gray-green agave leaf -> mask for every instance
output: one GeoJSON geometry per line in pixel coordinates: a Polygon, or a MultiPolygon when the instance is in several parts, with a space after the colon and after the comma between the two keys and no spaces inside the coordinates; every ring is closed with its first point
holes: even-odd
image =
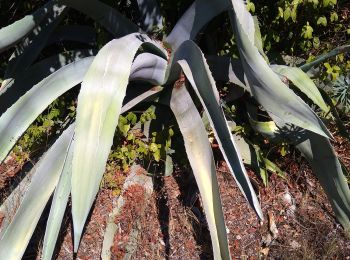
{"type": "Polygon", "coordinates": [[[160,85],[164,83],[167,66],[168,64],[166,60],[156,55],[149,53],[142,53],[136,57],[133,63],[130,76],[130,80],[137,81],[145,81],[151,83],[155,85],[160,85]]]}
{"type": "MultiPolygon", "coordinates": [[[[49,216],[47,222],[43,245],[42,255],[41,259],[45,260],[45,259],[49,260],[53,258],[52,257],[55,247],[57,239],[64,215],[68,201],[71,189],[71,182],[72,162],[74,142],[74,135],[73,133],[71,142],[66,153],[66,158],[57,186],[56,186],[50,210],[49,216]]],[[[75,125],[69,126],[74,129],[75,125]]]]}
{"type": "Polygon", "coordinates": [[[50,1],[31,15],[28,15],[12,24],[0,29],[0,53],[11,47],[32,31],[47,15],[54,5],[56,1],[50,1]]]}
{"type": "MultiPolygon", "coordinates": [[[[339,160],[328,138],[321,136],[310,131],[305,130],[289,125],[285,125],[277,130],[272,129],[277,129],[276,124],[273,128],[272,126],[275,122],[269,121],[271,136],[276,136],[280,139],[283,139],[288,141],[295,145],[298,150],[303,154],[310,164],[319,180],[330,202],[337,219],[345,229],[350,229],[350,191],[339,160]]],[[[281,121],[279,124],[282,125],[281,121]]]]}
{"type": "Polygon", "coordinates": [[[0,117],[0,161],[2,162],[5,158],[18,139],[35,119],[40,115],[45,108],[57,98],[64,93],[81,82],[93,59],[93,57],[89,57],[70,64],[63,67],[37,84],[24,95],[0,117]]]}
{"type": "Polygon", "coordinates": [[[308,77],[308,75],[299,68],[280,65],[275,65],[271,67],[273,68],[272,69],[279,74],[284,76],[288,79],[293,82],[293,84],[309,98],[325,112],[329,112],[329,109],[322,97],[320,92],[313,81],[308,77]]]}
{"type": "Polygon", "coordinates": [[[68,10],[65,6],[54,4],[45,19],[20,43],[22,44],[17,44],[15,52],[11,56],[5,72],[5,80],[8,80],[14,78],[30,66],[35,60],[46,45],[47,41],[57,25],[61,22],[68,10]]]}
{"type": "Polygon", "coordinates": [[[96,55],[97,51],[93,50],[85,49],[87,50],[79,50],[69,51],[52,56],[42,60],[36,63],[31,66],[24,72],[14,79],[10,81],[3,85],[0,91],[0,115],[6,111],[10,107],[22,96],[34,86],[44,79],[64,66],[87,57],[96,55]]]}
{"type": "Polygon", "coordinates": [[[74,131],[74,127],[70,126],[59,138],[33,169],[34,173],[29,188],[25,194],[23,200],[11,222],[6,229],[3,234],[0,241],[0,259],[21,259],[42,213],[58,182],[65,165],[67,157],[67,152],[72,141],[74,131]]]}
{"type": "Polygon", "coordinates": [[[202,199],[204,209],[210,232],[215,259],[231,259],[229,250],[223,213],[221,204],[220,195],[216,174],[216,169],[211,148],[203,122],[185,86],[183,85],[173,89],[171,97],[170,106],[175,116],[184,140],[187,156],[191,165],[202,199]]]}
{"type": "Polygon", "coordinates": [[[342,53],[346,53],[350,51],[350,45],[345,45],[337,47],[329,52],[322,54],[314,59],[312,62],[304,64],[301,66],[299,68],[305,72],[307,72],[313,68],[319,65],[326,60],[331,58],[342,53]]]}
{"type": "Polygon", "coordinates": [[[260,218],[264,218],[256,195],[242,162],[242,160],[238,152],[227,122],[222,109],[220,105],[219,94],[216,88],[215,83],[208,66],[202,53],[198,46],[193,41],[185,41],[179,48],[174,55],[173,64],[168,80],[171,81],[172,77],[176,77],[178,70],[182,69],[187,78],[191,84],[208,115],[209,120],[218,142],[220,148],[232,174],[236,181],[240,189],[260,218]]]}
{"type": "Polygon", "coordinates": [[[284,121],[309,130],[326,137],[331,137],[331,135],[323,123],[305,102],[300,98],[282,82],[280,78],[275,74],[263,58],[254,44],[254,22],[252,16],[246,9],[246,7],[242,0],[236,0],[232,2],[233,9],[230,13],[231,22],[234,29],[241,60],[252,94],[267,111],[272,118],[277,118],[284,121]]]}
{"type": "MultiPolygon", "coordinates": [[[[78,98],[77,116],[76,123],[76,139],[73,157],[72,188],[72,208],[74,231],[74,249],[77,251],[80,239],[85,222],[98,190],[113,140],[114,133],[117,125],[119,116],[121,112],[122,103],[125,96],[133,61],[138,50],[141,45],[153,45],[152,49],[157,49],[157,44],[144,35],[133,33],[122,38],[111,41],[100,50],[84,78],[78,98]]],[[[164,50],[158,50],[159,54],[163,54],[164,50]]]]}

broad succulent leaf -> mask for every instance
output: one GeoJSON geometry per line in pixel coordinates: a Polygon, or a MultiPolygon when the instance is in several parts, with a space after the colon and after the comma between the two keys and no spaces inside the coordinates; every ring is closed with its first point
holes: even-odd
{"type": "MultiPolygon", "coordinates": [[[[66,153],[66,157],[65,161],[57,186],[56,186],[52,202],[48,219],[46,227],[43,245],[42,255],[41,259],[46,260],[44,259],[51,260],[53,255],[57,239],[64,215],[68,201],[71,189],[72,158],[73,157],[74,137],[73,133],[71,142],[66,153]]],[[[75,125],[69,126],[74,129],[75,125]]]]}
{"type": "Polygon", "coordinates": [[[149,53],[142,53],[136,57],[133,63],[130,76],[130,80],[135,81],[146,81],[155,85],[162,85],[165,79],[166,70],[168,65],[167,60],[156,55],[149,53]]]}
{"type": "Polygon", "coordinates": [[[263,47],[263,43],[261,35],[261,31],[260,30],[258,18],[255,16],[253,16],[254,28],[254,43],[260,53],[264,58],[266,60],[268,60],[268,58],[264,52],[263,47]]]}
{"type": "Polygon", "coordinates": [[[309,162],[313,169],[327,195],[337,219],[345,229],[350,230],[350,191],[340,163],[332,146],[329,140],[310,131],[304,133],[305,137],[300,142],[297,137],[293,140],[296,144],[296,146],[306,158],[309,162]]]}
{"type": "Polygon", "coordinates": [[[42,213],[56,186],[65,164],[67,156],[66,155],[73,137],[74,129],[71,125],[59,138],[49,150],[42,158],[33,170],[35,172],[29,187],[14,217],[1,238],[0,243],[0,259],[21,259],[42,213]]]}
{"type": "Polygon", "coordinates": [[[58,97],[81,82],[93,59],[93,57],[85,58],[65,66],[41,81],[32,88],[13,105],[0,117],[0,148],[1,146],[0,155],[0,161],[2,162],[5,158],[18,139],[43,110],[58,97]]]}
{"type": "Polygon", "coordinates": [[[194,89],[204,108],[207,114],[220,148],[233,176],[235,179],[240,189],[250,204],[259,216],[260,218],[264,218],[257,197],[244,167],[228,125],[220,104],[219,94],[216,88],[214,80],[210,72],[209,68],[201,51],[196,44],[191,41],[185,41],[179,48],[174,55],[173,64],[168,80],[171,81],[171,77],[177,74],[176,71],[181,68],[194,89]]]}
{"type": "MultiPolygon", "coordinates": [[[[43,259],[51,259],[55,244],[56,244],[58,234],[66,207],[71,189],[71,166],[73,146],[74,140],[73,140],[69,147],[67,154],[65,165],[63,169],[55,191],[47,225],[46,232],[44,237],[43,259]]],[[[25,197],[28,190],[31,186],[33,175],[35,175],[35,170],[29,172],[26,176],[0,207],[0,212],[4,214],[4,220],[3,218],[0,234],[0,239],[4,234],[17,211],[14,204],[21,205],[25,197]]],[[[162,90],[162,87],[155,87],[133,98],[122,107],[121,113],[123,113],[134,107],[134,106],[156,94],[162,90]]],[[[73,123],[70,127],[72,129],[75,127],[73,123]]]]}
{"type": "Polygon", "coordinates": [[[51,34],[64,17],[67,11],[67,7],[55,4],[49,12],[47,16],[33,31],[33,32],[24,39],[21,44],[18,44],[15,51],[10,58],[5,74],[5,81],[15,77],[29,67],[33,63],[40,53],[42,49],[46,46],[46,42],[51,34]]]}
{"type": "Polygon", "coordinates": [[[274,122],[272,121],[257,121],[251,118],[249,118],[249,121],[253,129],[257,132],[261,134],[265,137],[271,140],[277,140],[277,136],[276,136],[275,132],[278,132],[278,128],[274,122]]]}
{"type": "MultiPolygon", "coordinates": [[[[42,259],[52,259],[52,257],[60,228],[68,200],[71,190],[71,183],[72,165],[73,151],[74,139],[69,148],[67,155],[66,163],[55,191],[51,207],[46,229],[43,246],[42,259]]],[[[137,96],[125,104],[121,109],[121,113],[124,113],[143,101],[152,96],[160,92],[164,88],[160,87],[155,87],[137,96]]]]}
{"type": "Polygon", "coordinates": [[[152,41],[146,36],[135,33],[119,39],[111,41],[100,50],[84,78],[78,100],[76,127],[76,139],[73,157],[72,186],[72,208],[74,231],[74,249],[77,251],[80,239],[85,222],[98,190],[113,140],[115,130],[121,110],[123,100],[125,96],[132,64],[134,57],[140,46],[146,43],[151,44],[152,41]]]}
{"type": "Polygon", "coordinates": [[[153,87],[149,90],[144,92],[131,100],[124,105],[121,110],[121,113],[123,113],[128,110],[129,110],[138,104],[142,101],[147,101],[147,99],[154,99],[154,96],[158,95],[163,89],[163,87],[158,86],[154,86],[156,87],[153,87]]]}
{"type": "Polygon", "coordinates": [[[82,59],[88,57],[96,55],[97,51],[93,50],[85,49],[87,50],[80,50],[68,51],[64,53],[57,54],[42,60],[36,63],[31,66],[24,72],[14,79],[4,84],[0,90],[0,115],[6,111],[10,107],[23,95],[28,91],[36,84],[40,82],[40,81],[64,66],[68,64],[82,59]]]}
{"type": "Polygon", "coordinates": [[[50,1],[31,15],[28,15],[17,21],[12,24],[5,27],[0,30],[0,53],[4,51],[14,45],[33,30],[47,15],[54,5],[56,1],[50,1]]]}
{"type": "Polygon", "coordinates": [[[270,140],[274,141],[275,137],[279,139],[287,140],[295,145],[298,150],[303,154],[310,164],[320,183],[325,191],[338,220],[345,229],[350,229],[350,191],[339,160],[328,138],[321,136],[310,131],[305,130],[288,125],[284,125],[284,127],[277,129],[276,125],[273,127],[274,122],[270,121],[269,123],[270,127],[270,136],[274,137],[270,140]]]}
{"type": "Polygon", "coordinates": [[[191,98],[184,85],[173,88],[170,104],[172,110],[175,116],[184,140],[187,156],[191,165],[201,196],[206,217],[210,232],[214,255],[214,259],[231,259],[227,241],[226,228],[222,208],[216,173],[216,169],[211,148],[208,140],[207,133],[205,129],[201,118],[191,98]]]}
{"type": "Polygon", "coordinates": [[[233,135],[233,136],[239,153],[242,159],[242,162],[247,165],[255,167],[257,166],[257,164],[254,147],[246,142],[243,137],[236,134],[233,135]]]}
{"type": "MultiPolygon", "coordinates": [[[[251,16],[243,0],[196,0],[185,13],[166,40],[172,46],[174,55],[168,67],[166,51],[146,36],[134,32],[141,31],[138,27],[113,8],[97,0],[89,0],[88,4],[83,0],[57,0],[49,2],[32,15],[0,30],[0,53],[23,39],[12,56],[0,92],[0,162],[4,159],[23,132],[50,103],[66,91],[83,81],[78,99],[77,122],[69,127],[43,157],[26,180],[35,175],[11,224],[7,219],[0,236],[0,259],[18,259],[22,256],[42,212],[56,186],[44,240],[43,259],[51,259],[70,192],[72,193],[72,208],[74,232],[74,251],[77,251],[85,222],[99,188],[120,114],[147,99],[153,98],[164,89],[158,85],[130,99],[125,99],[127,86],[142,84],[166,85],[166,91],[177,80],[182,70],[194,90],[205,110],[224,157],[240,189],[259,216],[263,217],[260,206],[242,162],[259,165],[261,159],[253,146],[231,134],[230,123],[226,120],[214,79],[233,82],[251,93],[256,100],[263,106],[275,122],[260,122],[249,113],[249,120],[254,129],[275,141],[283,136],[293,142],[309,161],[326,192],[338,219],[344,227],[350,228],[350,192],[342,172],[341,166],[328,139],[331,135],[317,115],[290,89],[285,85],[273,70],[289,79],[316,104],[324,110],[329,111],[317,88],[304,72],[327,58],[348,50],[349,46],[344,46],[320,57],[314,62],[304,65],[300,69],[283,66],[269,66],[263,47],[257,19],[251,16]],[[127,36],[112,41],[102,48],[96,57],[85,58],[90,52],[78,57],[74,51],[73,63],[68,65],[68,59],[62,61],[60,55],[46,59],[30,66],[46,45],[64,40],[91,43],[95,42],[94,33],[90,27],[83,31],[81,26],[64,26],[53,32],[64,16],[67,9],[64,5],[74,8],[92,17],[116,37],[127,36]],[[213,57],[210,63],[214,78],[201,51],[192,41],[211,19],[225,10],[229,11],[241,59],[234,62],[227,57],[213,57]],[[142,45],[142,51],[150,52],[136,55],[142,45]],[[76,139],[73,147],[74,130],[76,139]],[[33,88],[25,93],[34,84],[33,88]]],[[[202,120],[184,84],[177,82],[172,92],[170,106],[174,113],[184,138],[186,151],[200,190],[212,240],[215,259],[230,259],[226,232],[212,152],[202,120]]],[[[140,10],[142,27],[147,31],[162,27],[162,18],[154,0],[136,0],[140,10]]],[[[266,159],[264,171],[277,169],[272,162],[266,159]]]]}
{"type": "Polygon", "coordinates": [[[295,67],[291,67],[282,65],[275,65],[271,67],[273,68],[272,69],[279,74],[284,76],[288,79],[293,82],[293,84],[309,98],[325,112],[329,112],[329,109],[322,97],[322,96],[318,89],[314,83],[308,76],[308,75],[299,68],[295,67]]]}
{"type": "Polygon", "coordinates": [[[255,131],[271,141],[276,141],[274,142],[282,141],[280,135],[278,134],[280,130],[274,121],[262,121],[258,120],[258,107],[252,104],[247,102],[246,105],[248,119],[251,126],[255,131]]]}
{"type": "Polygon", "coordinates": [[[322,122],[306,103],[284,84],[281,80],[272,70],[258,51],[254,44],[254,29],[252,29],[253,18],[247,10],[245,5],[242,0],[232,1],[233,11],[230,12],[231,23],[234,29],[243,68],[253,95],[258,101],[267,111],[271,117],[280,119],[287,123],[291,123],[302,128],[309,130],[326,137],[332,137],[327,129],[322,122]]]}

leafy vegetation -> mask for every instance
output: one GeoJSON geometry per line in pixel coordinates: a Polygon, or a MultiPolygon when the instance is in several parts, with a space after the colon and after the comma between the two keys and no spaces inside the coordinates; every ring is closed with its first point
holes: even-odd
{"type": "Polygon", "coordinates": [[[43,259],[51,259],[66,206],[71,195],[74,232],[74,251],[78,251],[83,229],[101,182],[113,189],[115,196],[120,192],[113,184],[122,180],[115,180],[108,172],[103,179],[107,163],[116,164],[125,171],[134,162],[162,163],[165,175],[172,173],[172,138],[180,134],[201,195],[211,237],[215,259],[230,259],[226,230],[221,204],[212,147],[216,143],[241,191],[260,219],[264,218],[259,203],[243,164],[249,165],[259,173],[265,185],[268,185],[268,171],[284,176],[283,172],[267,158],[266,145],[276,142],[283,157],[288,149],[287,143],[295,145],[309,161],[320,181],[339,221],[346,229],[350,228],[350,192],[339,161],[329,141],[333,137],[319,116],[336,116],[329,106],[319,89],[306,73],[320,64],[318,85],[343,81],[334,93],[336,103],[348,104],[347,72],[348,60],[344,50],[336,53],[336,64],[316,56],[318,50],[329,50],[331,46],[323,42],[320,32],[331,24],[336,36],[348,32],[345,22],[348,18],[337,14],[335,1],[279,1],[276,14],[268,1],[214,1],[198,0],[193,3],[178,1],[175,8],[170,1],[161,1],[159,7],[155,1],[135,1],[132,6],[120,1],[124,15],[115,9],[116,4],[91,0],[87,4],[81,0],[59,0],[48,2],[32,14],[0,30],[0,51],[15,49],[5,69],[0,92],[0,108],[3,113],[0,118],[0,160],[4,161],[9,152],[23,150],[28,154],[50,134],[60,135],[32,170],[32,180],[15,215],[6,217],[0,235],[0,259],[20,259],[52,194],[53,198],[43,245],[43,259]],[[313,50],[312,55],[303,58],[303,62],[314,62],[311,68],[295,67],[296,62],[285,62],[291,66],[270,64],[269,60],[277,61],[277,55],[284,59],[285,53],[273,54],[287,42],[287,55],[313,50]],[[261,24],[270,24],[260,31],[258,20],[250,14],[258,11],[261,24]],[[63,95],[76,86],[81,86],[78,95],[63,95]],[[84,27],[71,17],[78,12],[83,18],[84,27]],[[174,13],[164,17],[160,11],[173,9],[174,13]],[[317,13],[310,21],[305,18],[310,11],[317,13]],[[177,22],[173,17],[175,12],[184,13],[177,22]],[[285,30],[277,31],[287,25],[290,29],[287,36],[285,30]],[[209,40],[220,32],[217,42],[209,40]],[[142,19],[131,21],[135,13],[142,19]],[[317,114],[310,108],[311,104],[319,110],[317,114]],[[219,15],[225,11],[229,17],[219,15]],[[230,23],[232,31],[225,29],[230,23]],[[85,15],[95,20],[89,22],[85,15]]]}

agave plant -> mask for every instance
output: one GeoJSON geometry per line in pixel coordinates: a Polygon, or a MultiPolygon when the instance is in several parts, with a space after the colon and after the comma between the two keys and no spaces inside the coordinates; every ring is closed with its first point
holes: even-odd
{"type": "MultiPolygon", "coordinates": [[[[231,259],[219,193],[214,160],[206,129],[194,101],[198,98],[217,140],[224,158],[242,193],[261,219],[263,215],[256,195],[243,165],[242,156],[246,163],[250,163],[249,146],[238,146],[230,130],[230,123],[226,119],[215,80],[228,80],[235,84],[235,90],[248,92],[266,111],[273,121],[260,123],[255,116],[257,107],[253,105],[249,111],[253,128],[272,140],[284,138],[294,143],[310,162],[326,192],[339,222],[346,228],[350,228],[350,193],[338,160],[329,141],[332,136],[319,118],[307,104],[290,89],[283,79],[287,78],[323,110],[329,111],[317,88],[301,69],[269,64],[263,51],[257,19],[251,16],[242,0],[195,0],[162,43],[154,40],[145,33],[155,26],[161,27],[162,18],[154,1],[137,1],[143,21],[141,29],[113,8],[97,0],[82,1],[78,0],[49,2],[34,13],[0,30],[0,51],[16,46],[9,62],[0,91],[0,162],[4,160],[25,130],[47,106],[65,92],[77,85],[81,84],[78,100],[76,119],[61,135],[43,156],[24,181],[29,184],[13,217],[5,214],[0,235],[0,259],[21,259],[40,217],[52,194],[53,198],[44,238],[42,259],[51,259],[67,202],[71,195],[74,236],[74,251],[77,252],[85,223],[99,188],[113,140],[119,116],[145,100],[153,100],[171,108],[182,134],[187,155],[200,191],[211,237],[214,259],[231,259]],[[91,29],[79,26],[56,28],[64,18],[69,8],[73,8],[94,19],[116,38],[98,50],[70,51],[69,57],[60,54],[37,61],[38,56],[44,47],[60,39],[65,39],[87,43],[91,41],[91,29]],[[205,56],[196,43],[197,36],[212,19],[224,11],[228,12],[239,52],[240,58],[205,56]],[[136,95],[126,91],[128,87],[137,89],[137,83],[148,82],[153,86],[144,92],[136,95]],[[181,81],[182,72],[186,78],[185,82],[181,81]]],[[[0,208],[4,213],[11,203],[12,193],[0,208]]],[[[19,188],[26,186],[21,183],[19,188]]]]}

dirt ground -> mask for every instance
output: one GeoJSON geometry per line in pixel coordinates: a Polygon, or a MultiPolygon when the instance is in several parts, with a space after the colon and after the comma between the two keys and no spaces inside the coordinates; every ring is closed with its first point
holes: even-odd
{"type": "MultiPolygon", "coordinates": [[[[272,174],[268,188],[263,188],[257,178],[250,173],[259,185],[259,193],[265,220],[260,222],[241,194],[226,166],[223,162],[218,169],[218,176],[228,234],[230,250],[233,258],[238,259],[256,259],[260,257],[272,259],[350,259],[350,242],[340,225],[336,223],[334,216],[323,192],[316,179],[310,174],[310,170],[305,162],[301,161],[299,165],[290,162],[288,167],[293,170],[292,176],[286,181],[272,174]]],[[[181,182],[183,173],[162,179],[151,200],[147,201],[147,209],[140,214],[138,207],[133,207],[131,215],[136,215],[141,218],[140,234],[137,250],[131,259],[212,259],[210,237],[198,197],[195,192],[191,195],[184,190],[181,182]]],[[[109,191],[102,190],[99,194],[82,240],[77,259],[99,259],[106,219],[111,208],[109,191]]],[[[68,219],[67,228],[56,259],[73,259],[72,246],[71,226],[68,219]]],[[[123,253],[123,246],[114,247],[113,259],[122,259],[123,253]]],[[[123,218],[118,220],[121,226],[130,226],[133,220],[129,218],[123,218]]],[[[127,240],[127,233],[114,239],[127,240]]],[[[130,199],[134,202],[140,199],[136,196],[130,199]]],[[[190,187],[194,191],[197,187],[190,187]]]]}
{"type": "MultiPolygon", "coordinates": [[[[350,259],[350,239],[337,222],[325,195],[307,163],[297,154],[292,153],[278,165],[287,172],[287,180],[271,174],[268,187],[264,187],[258,177],[248,169],[253,184],[258,192],[265,220],[260,222],[241,194],[224,161],[219,163],[217,172],[232,257],[236,259],[256,259],[260,258],[277,259],[350,259]]],[[[146,210],[140,212],[137,207],[133,207],[131,215],[137,215],[141,220],[140,233],[138,247],[131,259],[212,259],[212,251],[209,233],[194,180],[189,171],[176,171],[173,176],[154,179],[155,191],[151,200],[146,202],[146,210]]],[[[109,206],[108,201],[110,197],[107,190],[102,190],[99,195],[80,247],[80,251],[77,255],[78,259],[99,259],[104,228],[109,206]]],[[[350,144],[340,137],[336,137],[336,148],[343,162],[349,167],[350,161],[348,154],[350,144]]],[[[71,252],[71,235],[68,231],[61,247],[58,259],[71,259],[72,254],[62,252],[71,252]]],[[[113,252],[114,259],[122,259],[123,250],[121,246],[113,252]]],[[[130,225],[131,218],[122,218],[120,225],[130,225]]],[[[139,200],[136,196],[131,199],[132,204],[139,200]]]]}
{"type": "MultiPolygon", "coordinates": [[[[283,179],[273,174],[270,177],[268,186],[264,187],[260,179],[248,169],[253,185],[259,197],[264,215],[264,221],[259,220],[242,195],[223,161],[218,162],[217,173],[227,228],[230,251],[234,259],[350,259],[350,239],[337,222],[325,195],[307,163],[295,151],[276,163],[287,173],[287,178],[283,179]]],[[[209,233],[194,178],[188,169],[178,169],[171,177],[154,178],[154,192],[150,200],[142,201],[142,196],[135,191],[126,196],[125,213],[129,216],[116,219],[124,231],[115,238],[115,245],[112,251],[113,259],[122,259],[125,253],[124,242],[128,240],[129,233],[137,218],[139,231],[137,247],[131,259],[212,259],[212,251],[209,233]]],[[[68,209],[63,223],[55,258],[60,259],[100,259],[103,237],[108,215],[112,210],[113,190],[103,187],[98,195],[84,233],[78,254],[73,255],[71,218],[68,209]]],[[[12,159],[0,166],[2,174],[0,182],[2,189],[10,185],[12,179],[21,168],[12,159]]],[[[350,143],[343,138],[336,136],[334,144],[341,160],[350,169],[350,143]]],[[[27,250],[24,259],[39,259],[42,237],[45,220],[43,220],[35,235],[36,242],[31,242],[31,250],[27,250]]]]}

